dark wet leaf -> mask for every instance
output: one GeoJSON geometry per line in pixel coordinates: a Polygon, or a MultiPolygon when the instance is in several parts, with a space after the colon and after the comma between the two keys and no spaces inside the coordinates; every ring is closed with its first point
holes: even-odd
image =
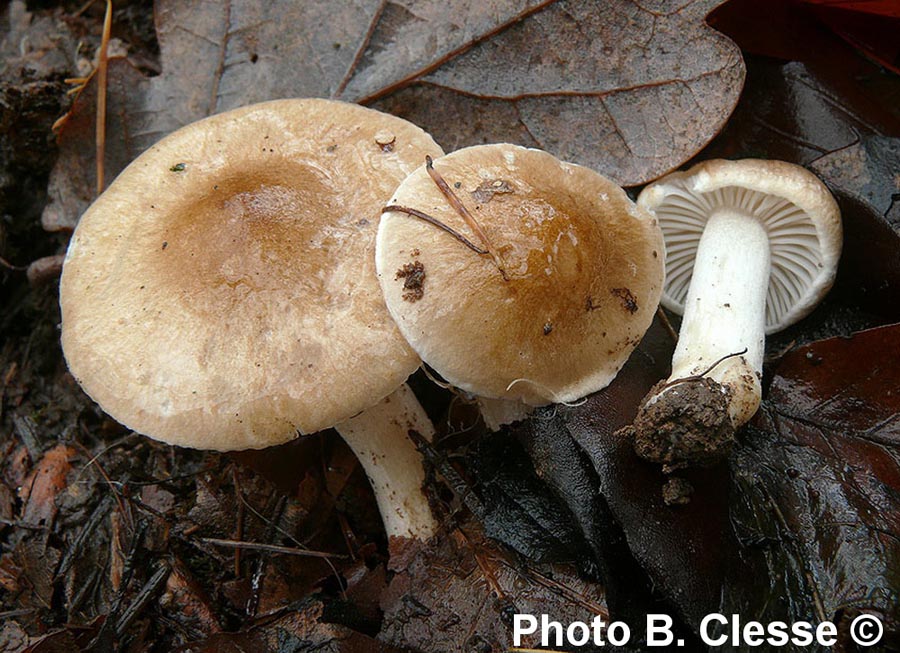
{"type": "Polygon", "coordinates": [[[484,506],[483,514],[479,515],[487,536],[503,542],[531,560],[539,562],[576,562],[583,573],[596,576],[596,563],[588,553],[586,542],[578,528],[574,516],[565,504],[549,492],[548,488],[534,473],[531,461],[522,446],[507,434],[499,433],[481,440],[470,456],[469,467],[476,476],[476,489],[484,506]]]}
{"type": "Polygon", "coordinates": [[[833,620],[846,630],[852,617],[863,611],[879,615],[894,646],[900,642],[900,445],[900,326],[891,326],[860,333],[849,339],[837,338],[814,343],[791,353],[779,365],[765,404],[732,460],[733,489],[730,516],[747,564],[770,579],[770,584],[741,582],[746,576],[732,575],[722,608],[745,614],[787,615],[790,619],[833,620]]]}
{"type": "MultiPolygon", "coordinates": [[[[568,160],[592,166],[624,184],[641,184],[677,166],[702,148],[719,131],[736,103],[744,77],[743,61],[734,44],[705,25],[704,18],[721,0],[706,0],[646,7],[630,0],[584,2],[508,0],[443,2],[380,2],[376,0],[329,2],[262,2],[258,0],[218,3],[157,0],[156,15],[162,74],[148,79],[124,59],[110,61],[106,177],[110,180],[137,154],[174,129],[211,114],[258,101],[286,97],[333,97],[370,104],[418,122],[448,149],[488,141],[510,141],[544,148],[568,160]]],[[[52,202],[44,212],[43,225],[52,230],[72,228],[94,194],[93,83],[78,98],[60,136],[60,159],[49,184],[52,202]]]]}
{"type": "Polygon", "coordinates": [[[838,1],[828,0],[801,0],[826,25],[850,44],[858,49],[869,58],[890,69],[894,72],[900,74],[900,45],[896,36],[900,31],[900,10],[892,0],[872,0],[862,3],[851,0],[838,1]]]}
{"type": "MultiPolygon", "coordinates": [[[[811,166],[815,172],[830,182],[832,186],[846,193],[850,193],[867,203],[881,215],[886,215],[900,189],[900,181],[892,171],[900,170],[900,137],[892,137],[877,135],[861,134],[855,142],[843,148],[835,150],[813,161],[811,166]]],[[[900,226],[894,224],[894,228],[900,235],[900,226]]]]}
{"type": "Polygon", "coordinates": [[[859,333],[850,339],[838,338],[817,342],[792,352],[782,360],[754,426],[743,430],[728,464],[691,474],[696,491],[690,505],[674,508],[665,507],[658,492],[662,474],[637,460],[629,443],[614,437],[615,428],[629,419],[616,409],[626,405],[634,406],[665,365],[666,346],[650,338],[611,387],[577,408],[559,408],[565,428],[558,437],[571,434],[597,467],[604,493],[634,553],[661,592],[695,629],[709,612],[736,613],[766,620],[835,620],[843,630],[860,609],[883,616],[889,633],[900,634],[897,591],[900,586],[900,347],[900,325],[859,333]]]}
{"type": "MultiPolygon", "coordinates": [[[[512,432],[527,450],[532,460],[537,474],[545,483],[544,494],[550,494],[554,501],[566,507],[559,511],[565,515],[570,510],[577,533],[570,541],[578,544],[575,549],[583,558],[588,550],[591,554],[590,577],[598,577],[605,591],[610,612],[614,618],[629,623],[636,632],[643,632],[645,616],[649,611],[665,611],[651,591],[649,580],[631,553],[624,535],[615,518],[602,491],[603,481],[596,471],[591,460],[569,434],[564,418],[555,406],[538,412],[533,419],[512,428],[512,432]]],[[[625,374],[626,379],[635,380],[629,369],[625,374]]],[[[515,529],[515,522],[507,527],[515,529]]],[[[586,571],[582,562],[582,575],[586,571]]]]}
{"type": "Polygon", "coordinates": [[[323,622],[323,604],[313,599],[309,599],[289,610],[285,610],[266,620],[262,624],[240,633],[221,633],[204,640],[188,644],[177,650],[198,653],[296,653],[302,651],[315,651],[323,653],[400,653],[400,649],[375,640],[368,636],[340,625],[323,622]]]}
{"type": "MultiPolygon", "coordinates": [[[[590,622],[596,614],[607,614],[599,585],[584,582],[564,567],[526,565],[484,537],[475,524],[466,524],[418,552],[406,569],[395,577],[382,597],[384,620],[379,639],[404,648],[431,653],[449,653],[459,651],[507,651],[512,644],[512,620],[515,613],[548,614],[565,624],[575,620],[590,622]]],[[[534,646],[540,642],[531,639],[524,646],[534,646]]]]}
{"type": "MultiPolygon", "coordinates": [[[[601,523],[593,528],[621,528],[631,552],[649,576],[657,592],[675,604],[688,623],[696,624],[708,611],[702,610],[718,600],[723,584],[723,552],[729,545],[727,510],[727,472],[721,466],[688,475],[696,491],[691,503],[676,510],[666,507],[659,490],[664,481],[663,473],[637,458],[630,442],[616,435],[616,431],[633,420],[639,403],[652,385],[668,375],[673,345],[662,327],[654,324],[634,354],[612,384],[605,390],[593,395],[582,406],[558,409],[564,430],[558,437],[571,437],[592,463],[599,479],[600,488],[613,516],[612,525],[601,523]]],[[[620,583],[630,583],[632,578],[621,578],[620,583]]]]}

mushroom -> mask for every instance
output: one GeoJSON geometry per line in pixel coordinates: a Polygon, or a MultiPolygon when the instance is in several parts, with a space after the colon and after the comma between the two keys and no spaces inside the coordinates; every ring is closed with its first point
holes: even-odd
{"type": "Polygon", "coordinates": [[[834,282],[843,237],[839,209],[825,185],[803,167],[783,162],[759,160],[710,160],[683,172],[673,173],[642,190],[637,203],[657,216],[666,240],[666,278],[662,305],[684,316],[669,378],[650,391],[634,423],[635,448],[642,457],[662,464],[670,471],[694,464],[709,464],[727,453],[736,430],[753,416],[760,404],[765,335],[779,331],[808,315],[834,282]]]}
{"type": "Polygon", "coordinates": [[[592,170],[558,160],[545,152],[504,143],[465,148],[418,168],[398,188],[384,212],[377,236],[376,267],[388,307],[401,331],[422,359],[449,383],[465,391],[490,400],[482,404],[488,422],[514,419],[524,411],[508,410],[511,400],[533,406],[573,401],[606,386],[614,378],[652,321],[661,291],[664,254],[661,234],[653,216],[630,201],[621,188],[592,170]]]}
{"type": "Polygon", "coordinates": [[[346,103],[313,99],[293,99],[262,103],[213,116],[173,132],[137,158],[83,215],[70,243],[61,279],[62,343],[69,369],[84,389],[108,414],[133,430],[173,445],[222,451],[265,447],[337,425],[372,480],[389,536],[428,537],[435,527],[421,488],[424,469],[406,430],[413,427],[429,437],[431,425],[403,381],[421,364],[387,313],[374,270],[374,243],[381,206],[400,181],[428,155],[441,155],[441,150],[425,132],[405,120],[346,103]]]}

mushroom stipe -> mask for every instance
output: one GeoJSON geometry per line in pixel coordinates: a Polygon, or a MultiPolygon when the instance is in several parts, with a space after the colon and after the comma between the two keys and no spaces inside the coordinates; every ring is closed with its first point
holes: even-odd
{"type": "Polygon", "coordinates": [[[733,441],[733,434],[752,417],[760,404],[765,335],[782,329],[810,313],[834,282],[843,239],[839,208],[824,183],[802,167],[783,162],[748,159],[740,161],[713,160],[703,162],[684,172],[673,173],[644,188],[637,203],[656,214],[666,238],[666,279],[662,302],[669,309],[684,315],[668,381],[656,385],[646,397],[633,424],[623,434],[633,437],[638,454],[668,471],[693,465],[708,465],[724,458],[733,441]],[[699,381],[685,384],[684,379],[699,381]]]}

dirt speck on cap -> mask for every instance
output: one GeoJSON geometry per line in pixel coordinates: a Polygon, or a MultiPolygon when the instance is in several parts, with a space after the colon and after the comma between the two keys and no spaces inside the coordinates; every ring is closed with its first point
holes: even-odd
{"type": "Polygon", "coordinates": [[[636,299],[632,293],[628,288],[623,287],[621,288],[615,288],[610,290],[611,294],[620,300],[624,309],[633,315],[638,309],[638,305],[636,299]]]}
{"type": "Polygon", "coordinates": [[[414,302],[423,298],[424,294],[424,283],[426,278],[426,274],[424,266],[419,260],[405,264],[402,268],[398,269],[396,273],[395,279],[404,279],[403,287],[404,289],[403,298],[405,301],[414,302]]]}
{"type": "Polygon", "coordinates": [[[487,180],[481,183],[476,190],[471,192],[473,199],[480,204],[487,203],[493,199],[495,195],[502,194],[510,194],[514,192],[513,188],[507,180],[495,179],[493,180],[487,180]]]}

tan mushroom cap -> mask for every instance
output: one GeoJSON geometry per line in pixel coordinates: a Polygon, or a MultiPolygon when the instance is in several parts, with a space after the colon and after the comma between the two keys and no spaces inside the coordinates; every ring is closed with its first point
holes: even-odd
{"type": "MultiPolygon", "coordinates": [[[[400,329],[424,361],[455,386],[485,397],[517,399],[533,405],[574,400],[606,386],[616,375],[652,321],[661,294],[664,254],[662,237],[654,217],[631,202],[621,188],[592,170],[560,161],[542,151],[504,144],[467,147],[435,161],[433,166],[466,205],[499,252],[509,280],[505,281],[490,256],[480,255],[443,230],[398,210],[384,213],[377,237],[376,262],[387,304],[400,329]],[[410,271],[418,274],[410,284],[410,271]]],[[[449,203],[423,165],[401,184],[390,203],[420,210],[446,224],[479,246],[481,242],[449,203]]]]}
{"type": "Polygon", "coordinates": [[[176,131],[139,156],[84,214],[72,238],[61,279],[62,342],[69,369],[90,396],[114,418],[140,433],[176,445],[221,450],[265,447],[331,426],[369,407],[396,389],[419,364],[387,313],[374,271],[374,242],[382,206],[398,184],[429,155],[440,156],[441,150],[425,132],[404,120],[351,104],[324,100],[296,99],[263,103],[216,115],[176,131]]]}

